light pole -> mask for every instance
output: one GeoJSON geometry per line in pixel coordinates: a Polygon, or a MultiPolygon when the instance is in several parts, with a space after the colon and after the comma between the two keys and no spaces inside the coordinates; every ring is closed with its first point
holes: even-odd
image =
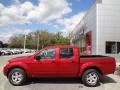
{"type": "Polygon", "coordinates": [[[24,52],[25,54],[26,44],[26,35],[25,33],[24,40],[24,52]]]}
{"type": "Polygon", "coordinates": [[[39,49],[39,33],[38,31],[37,42],[37,52],[39,49]]]}
{"type": "MultiPolygon", "coordinates": [[[[27,33],[24,29],[24,36],[25,34],[24,39],[24,52],[25,54],[26,46],[26,35],[27,33]]],[[[28,24],[29,23],[25,23],[26,27],[28,24]]]]}

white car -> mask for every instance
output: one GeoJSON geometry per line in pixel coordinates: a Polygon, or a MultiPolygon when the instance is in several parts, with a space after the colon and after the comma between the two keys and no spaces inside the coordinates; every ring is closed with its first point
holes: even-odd
{"type": "Polygon", "coordinates": [[[1,50],[2,55],[11,55],[11,52],[7,50],[1,50]]]}

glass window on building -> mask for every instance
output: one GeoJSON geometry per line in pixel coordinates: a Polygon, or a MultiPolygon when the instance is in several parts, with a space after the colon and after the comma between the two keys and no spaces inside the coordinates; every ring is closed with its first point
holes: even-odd
{"type": "Polygon", "coordinates": [[[115,54],[116,52],[117,47],[116,42],[111,42],[107,41],[106,44],[106,53],[109,54],[115,54]]]}
{"type": "Polygon", "coordinates": [[[120,42],[117,42],[117,53],[120,54],[120,42]]]}
{"type": "Polygon", "coordinates": [[[116,42],[112,41],[114,42],[108,41],[106,43],[106,53],[109,54],[120,54],[120,42],[116,42]]]}

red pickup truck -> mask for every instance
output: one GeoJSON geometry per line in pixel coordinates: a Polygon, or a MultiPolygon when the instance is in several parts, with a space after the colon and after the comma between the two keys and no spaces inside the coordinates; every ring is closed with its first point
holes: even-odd
{"type": "Polygon", "coordinates": [[[81,77],[82,81],[85,85],[93,87],[98,85],[99,83],[100,77],[103,75],[114,73],[116,65],[115,59],[111,57],[97,55],[87,56],[80,56],[79,48],[74,46],[49,46],[51,47],[44,48],[38,52],[33,55],[29,56],[19,57],[9,60],[8,64],[4,67],[3,71],[5,76],[8,78],[10,83],[17,86],[17,85],[21,85],[25,83],[25,81],[29,78],[41,78],[45,77],[49,78],[58,77],[81,77]]]}

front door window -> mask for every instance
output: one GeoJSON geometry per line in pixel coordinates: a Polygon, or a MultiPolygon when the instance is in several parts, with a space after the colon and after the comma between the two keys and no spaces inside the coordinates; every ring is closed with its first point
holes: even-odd
{"type": "Polygon", "coordinates": [[[55,57],[55,49],[46,49],[48,50],[44,50],[41,52],[40,52],[39,56],[40,54],[41,59],[54,59],[55,57]]]}

